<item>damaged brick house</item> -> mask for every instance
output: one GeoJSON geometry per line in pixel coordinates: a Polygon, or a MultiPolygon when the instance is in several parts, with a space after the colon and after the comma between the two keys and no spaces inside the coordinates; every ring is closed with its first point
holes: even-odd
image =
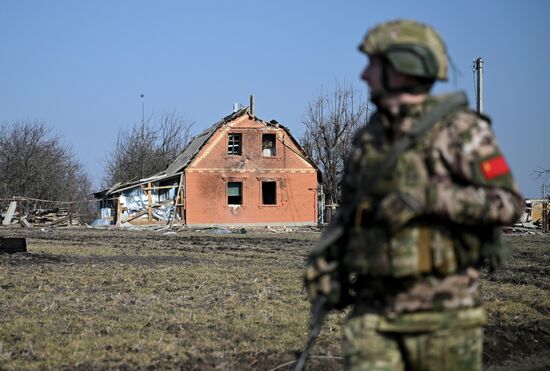
{"type": "Polygon", "coordinates": [[[313,225],[318,223],[318,191],[321,173],[292,136],[287,128],[273,120],[269,122],[257,118],[248,106],[234,112],[197,135],[166,170],[149,178],[124,184],[117,184],[109,189],[94,193],[100,204],[103,224],[157,224],[178,223],[192,226],[215,225],[313,225]]]}

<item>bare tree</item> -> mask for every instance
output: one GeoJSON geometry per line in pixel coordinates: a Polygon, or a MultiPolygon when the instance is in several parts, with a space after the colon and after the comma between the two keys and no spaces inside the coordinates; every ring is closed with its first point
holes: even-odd
{"type": "Polygon", "coordinates": [[[339,203],[344,164],[344,160],[349,152],[354,133],[362,126],[366,124],[368,116],[368,101],[363,99],[360,93],[350,85],[338,84],[334,91],[330,94],[322,91],[318,96],[308,103],[304,124],[307,128],[300,140],[302,147],[311,157],[323,174],[323,185],[326,203],[339,203]]]}
{"type": "Polygon", "coordinates": [[[151,118],[141,123],[134,124],[128,129],[119,131],[115,146],[105,159],[105,172],[104,185],[108,186],[120,182],[125,182],[150,176],[164,170],[177,156],[184,148],[189,141],[192,124],[183,119],[180,115],[173,111],[164,113],[157,119],[151,118]]]}
{"type": "Polygon", "coordinates": [[[2,123],[0,130],[0,185],[0,198],[9,198],[16,196],[57,201],[80,201],[85,200],[91,189],[90,181],[82,166],[76,159],[70,148],[62,143],[60,138],[52,133],[50,128],[41,122],[18,121],[13,123],[2,123]]]}
{"type": "Polygon", "coordinates": [[[546,169],[540,168],[539,169],[534,171],[532,175],[536,178],[542,178],[546,181],[549,177],[550,179],[550,169],[546,169]]]}

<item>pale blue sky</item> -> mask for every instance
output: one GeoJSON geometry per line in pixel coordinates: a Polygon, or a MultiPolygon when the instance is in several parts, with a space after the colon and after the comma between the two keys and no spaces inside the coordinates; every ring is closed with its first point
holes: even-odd
{"type": "Polygon", "coordinates": [[[158,114],[166,110],[176,110],[195,123],[194,134],[231,112],[234,101],[247,105],[250,93],[255,95],[256,115],[267,120],[275,119],[289,127],[297,139],[304,131],[302,123],[307,103],[323,88],[330,90],[337,81],[345,81],[368,94],[358,76],[366,61],[356,48],[367,29],[382,21],[403,17],[424,21],[437,28],[447,43],[451,58],[459,71],[448,83],[437,85],[436,92],[465,89],[474,105],[473,58],[483,57],[485,61],[485,110],[493,119],[494,130],[525,196],[538,198],[542,182],[530,176],[539,167],[549,168],[550,123],[546,96],[550,82],[550,21],[550,1],[538,1],[287,1],[204,0],[200,1],[52,1],[0,0],[0,123],[23,119],[44,121],[69,143],[98,186],[105,156],[115,141],[117,130],[141,119],[141,93],[145,94],[145,115],[158,114]]]}

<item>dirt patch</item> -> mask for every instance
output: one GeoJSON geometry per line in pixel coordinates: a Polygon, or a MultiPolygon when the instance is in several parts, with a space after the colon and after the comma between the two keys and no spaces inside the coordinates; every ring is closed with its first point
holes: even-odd
{"type": "Polygon", "coordinates": [[[54,264],[66,261],[66,259],[58,256],[45,253],[40,254],[36,254],[27,252],[21,252],[13,254],[0,253],[0,264],[10,265],[15,266],[26,266],[44,264],[54,264]]]}

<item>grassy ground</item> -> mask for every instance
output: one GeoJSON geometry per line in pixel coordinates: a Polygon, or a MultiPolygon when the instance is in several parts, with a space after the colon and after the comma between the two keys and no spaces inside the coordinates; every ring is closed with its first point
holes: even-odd
{"type": "MultiPolygon", "coordinates": [[[[305,340],[308,306],[304,299],[301,282],[301,267],[310,241],[302,236],[292,239],[276,236],[271,239],[232,235],[210,236],[198,233],[182,236],[167,236],[151,233],[136,233],[81,230],[79,233],[55,230],[51,236],[33,235],[28,240],[30,254],[23,256],[3,256],[0,268],[0,365],[5,369],[60,368],[109,368],[164,367],[239,369],[263,369],[292,359],[305,340]]],[[[337,332],[327,332],[334,351],[338,351],[337,332]]]]}
{"type": "Polygon", "coordinates": [[[484,274],[483,279],[483,296],[488,315],[488,324],[485,328],[484,359],[490,369],[519,370],[550,370],[550,235],[521,235],[519,236],[509,236],[503,240],[512,253],[501,270],[492,275],[484,274]]]}
{"type": "MultiPolygon", "coordinates": [[[[223,235],[184,231],[176,233],[62,229],[45,232],[39,230],[1,229],[3,236],[24,236],[28,238],[29,254],[0,255],[0,369],[120,369],[153,368],[267,370],[294,359],[306,340],[308,308],[301,282],[303,262],[308,251],[320,235],[315,231],[280,234],[250,233],[243,235],[223,235]]],[[[489,324],[486,331],[485,363],[492,369],[513,369],[520,359],[529,360],[533,368],[549,366],[549,311],[550,307],[548,266],[550,238],[510,236],[506,240],[515,251],[506,267],[496,275],[484,277],[484,293],[489,315],[489,324]]],[[[339,369],[340,324],[344,314],[332,314],[313,352],[316,357],[309,365],[319,369],[339,369]]]]}

